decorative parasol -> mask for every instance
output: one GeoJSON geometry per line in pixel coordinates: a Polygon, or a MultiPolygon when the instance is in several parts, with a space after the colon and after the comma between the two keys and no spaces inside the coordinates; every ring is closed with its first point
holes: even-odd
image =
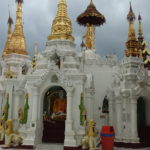
{"type": "Polygon", "coordinates": [[[77,17],[77,21],[80,25],[87,26],[87,24],[90,25],[98,26],[103,25],[106,21],[104,16],[98,11],[93,3],[93,1],[91,0],[91,1],[86,10],[81,14],[77,17]]]}
{"type": "Polygon", "coordinates": [[[16,0],[17,3],[23,3],[23,0],[16,0]]]}

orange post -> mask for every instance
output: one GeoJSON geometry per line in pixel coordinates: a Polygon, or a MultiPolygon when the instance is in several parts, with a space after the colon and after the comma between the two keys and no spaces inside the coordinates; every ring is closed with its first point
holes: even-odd
{"type": "Polygon", "coordinates": [[[101,135],[100,133],[101,136],[102,150],[113,150],[114,144],[115,133],[114,130],[113,126],[103,126],[101,130],[101,135]]]}

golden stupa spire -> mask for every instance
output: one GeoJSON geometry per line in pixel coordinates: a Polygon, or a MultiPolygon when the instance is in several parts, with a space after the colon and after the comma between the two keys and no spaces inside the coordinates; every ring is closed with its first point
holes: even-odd
{"type": "Polygon", "coordinates": [[[26,44],[24,35],[23,30],[22,15],[22,6],[23,0],[16,0],[17,4],[16,18],[16,22],[13,34],[12,35],[9,48],[9,54],[14,53],[26,55],[28,55],[28,52],[26,50],[26,44]]]}
{"type": "Polygon", "coordinates": [[[143,37],[142,24],[142,18],[140,14],[139,14],[138,18],[139,22],[138,33],[138,40],[141,42],[143,42],[144,37],[143,37]]]}
{"type": "Polygon", "coordinates": [[[136,57],[141,57],[141,50],[140,50],[138,41],[136,39],[135,31],[134,27],[135,15],[132,9],[131,2],[130,3],[130,7],[129,12],[127,16],[127,20],[129,21],[129,28],[128,35],[128,39],[126,43],[126,45],[127,51],[126,49],[125,54],[127,57],[131,56],[136,57]]]}
{"type": "Polygon", "coordinates": [[[52,40],[59,39],[69,40],[73,41],[74,39],[74,37],[72,35],[72,24],[67,14],[67,7],[66,0],[59,0],[58,7],[57,15],[56,16],[54,20],[53,21],[52,27],[51,30],[51,34],[48,38],[48,40],[52,40]]]}
{"type": "Polygon", "coordinates": [[[127,20],[129,21],[129,27],[128,36],[128,40],[136,40],[135,32],[134,25],[135,18],[136,18],[134,13],[132,9],[131,2],[130,3],[130,8],[129,12],[127,16],[127,20]]]}
{"type": "Polygon", "coordinates": [[[85,41],[85,45],[87,49],[95,50],[95,26],[93,25],[87,25],[87,29],[86,33],[84,37],[85,41]]]}
{"type": "Polygon", "coordinates": [[[8,52],[8,49],[9,47],[12,34],[12,27],[13,21],[10,15],[10,14],[9,12],[8,25],[8,29],[7,40],[2,54],[2,57],[6,56],[8,52]]]}

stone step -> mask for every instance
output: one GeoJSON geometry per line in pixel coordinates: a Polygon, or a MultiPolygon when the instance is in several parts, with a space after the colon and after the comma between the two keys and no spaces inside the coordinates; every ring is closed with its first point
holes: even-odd
{"type": "MultiPolygon", "coordinates": [[[[63,144],[48,144],[42,143],[44,144],[40,144],[33,150],[63,150],[64,146],[63,144]]],[[[123,148],[116,148],[115,146],[114,150],[150,150],[150,148],[143,148],[137,149],[123,148]]],[[[28,150],[26,149],[7,149],[10,150],[28,150]]],[[[100,148],[92,149],[93,150],[102,150],[101,145],[100,148]]],[[[0,150],[5,150],[1,148],[0,148],[0,150]]]]}
{"type": "MultiPolygon", "coordinates": [[[[44,144],[40,144],[33,150],[63,150],[64,146],[63,144],[48,144],[42,143],[44,144]]],[[[10,148],[7,150],[30,150],[28,149],[18,149],[10,148]]],[[[2,149],[0,146],[0,150],[3,150],[5,149],[2,149]]]]}
{"type": "Polygon", "coordinates": [[[36,148],[36,150],[63,150],[64,146],[63,144],[46,144],[42,143],[44,144],[39,144],[36,148]]]}

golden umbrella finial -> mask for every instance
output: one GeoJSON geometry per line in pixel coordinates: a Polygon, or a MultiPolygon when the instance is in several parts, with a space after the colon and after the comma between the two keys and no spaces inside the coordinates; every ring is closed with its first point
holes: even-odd
{"type": "Polygon", "coordinates": [[[87,27],[87,31],[84,37],[85,41],[85,42],[84,46],[85,45],[87,49],[91,49],[95,50],[95,27],[98,26],[102,25],[106,22],[105,18],[96,8],[93,2],[93,0],[90,0],[90,4],[88,5],[86,10],[81,14],[77,17],[77,20],[78,24],[82,25],[87,27]]]}
{"type": "Polygon", "coordinates": [[[91,1],[86,10],[81,14],[77,17],[77,21],[80,25],[87,26],[87,24],[90,25],[99,26],[106,22],[105,18],[96,8],[92,0],[91,1]]]}

